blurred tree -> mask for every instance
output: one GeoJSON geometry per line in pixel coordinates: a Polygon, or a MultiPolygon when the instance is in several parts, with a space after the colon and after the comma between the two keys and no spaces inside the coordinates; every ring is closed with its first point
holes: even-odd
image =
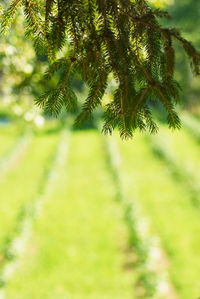
{"type": "MultiPolygon", "coordinates": [[[[153,5],[157,7],[167,8],[172,18],[167,24],[173,26],[178,27],[187,39],[191,40],[194,45],[199,48],[200,46],[200,17],[199,0],[184,0],[180,1],[176,0],[150,0],[153,5]]],[[[182,100],[181,103],[184,107],[198,113],[200,108],[199,104],[200,88],[199,82],[199,78],[193,77],[189,66],[184,54],[176,44],[176,51],[177,55],[175,71],[175,78],[180,84],[182,88],[180,95],[182,100]]],[[[163,22],[164,26],[167,22],[163,22]]]]}
{"type": "Polygon", "coordinates": [[[173,23],[177,26],[181,28],[186,36],[197,46],[200,46],[200,35],[199,37],[200,30],[199,25],[200,27],[200,16],[199,1],[197,0],[181,0],[183,1],[174,0],[172,5],[168,8],[173,17],[173,23]]]}
{"type": "MultiPolygon", "coordinates": [[[[172,21],[173,26],[179,27],[186,37],[191,40],[194,45],[199,48],[200,46],[200,8],[198,0],[181,0],[183,1],[174,0],[173,5],[169,6],[169,11],[173,18],[172,21]]],[[[193,77],[189,67],[182,52],[178,51],[177,59],[176,76],[180,83],[183,88],[181,95],[183,99],[184,105],[188,110],[189,106],[194,112],[196,109],[199,105],[200,87],[199,83],[199,79],[193,77]]]]}
{"type": "Polygon", "coordinates": [[[22,108],[15,111],[20,114],[23,109],[29,109],[31,105],[31,100],[36,96],[44,92],[44,89],[40,87],[37,83],[40,77],[41,72],[45,69],[40,61],[40,57],[36,55],[31,41],[24,38],[24,30],[23,21],[24,19],[22,13],[19,12],[16,17],[14,21],[13,27],[5,37],[1,36],[0,61],[0,84],[1,104],[1,108],[5,106],[10,106],[14,108],[19,104],[22,108]]]}
{"type": "Polygon", "coordinates": [[[188,55],[194,74],[198,75],[200,71],[200,55],[189,41],[183,38],[178,30],[161,27],[157,18],[169,18],[168,13],[150,7],[146,0],[73,0],[69,1],[63,0],[52,1],[48,0],[44,3],[40,0],[13,0],[10,5],[2,14],[1,33],[6,32],[14,19],[19,7],[23,8],[26,21],[26,35],[33,41],[37,53],[48,57],[50,64],[43,79],[50,80],[56,72],[60,76],[56,88],[50,89],[37,99],[37,103],[52,113],[58,114],[64,105],[69,112],[75,110],[77,105],[77,99],[72,87],[72,83],[75,73],[79,74],[81,78],[89,87],[89,94],[77,119],[77,123],[88,118],[96,107],[102,104],[102,99],[106,91],[109,75],[113,74],[117,84],[113,99],[104,106],[105,112],[104,132],[110,132],[118,126],[122,137],[131,137],[136,128],[143,130],[147,129],[151,132],[155,132],[158,128],[152,118],[149,103],[151,99],[159,101],[167,111],[169,126],[175,128],[180,127],[180,122],[173,105],[178,102],[178,92],[179,86],[174,79],[174,66],[175,60],[174,41],[180,44],[188,55]]]}

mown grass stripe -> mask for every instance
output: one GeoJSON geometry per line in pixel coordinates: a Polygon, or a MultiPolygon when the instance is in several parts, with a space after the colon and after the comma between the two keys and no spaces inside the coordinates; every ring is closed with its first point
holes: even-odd
{"type": "Polygon", "coordinates": [[[18,163],[19,163],[20,159],[24,154],[30,144],[31,138],[32,140],[32,136],[31,132],[25,132],[22,136],[18,138],[16,143],[15,143],[13,148],[3,157],[0,160],[0,181],[2,180],[2,176],[3,176],[8,172],[18,163]]]}
{"type": "Polygon", "coordinates": [[[186,192],[188,192],[190,200],[195,207],[200,207],[200,200],[199,196],[200,190],[200,173],[196,170],[200,168],[199,146],[194,139],[186,132],[182,129],[181,131],[177,132],[170,132],[164,127],[160,130],[160,134],[155,137],[150,139],[151,146],[156,155],[166,163],[172,174],[174,178],[182,185],[186,192]]]}
{"type": "Polygon", "coordinates": [[[2,179],[0,186],[0,229],[0,253],[2,250],[5,243],[5,239],[8,237],[9,242],[10,234],[14,228],[16,222],[16,218],[19,213],[26,202],[31,201],[36,195],[45,170],[44,170],[48,164],[51,158],[55,148],[57,140],[57,134],[45,135],[41,134],[36,136],[32,139],[31,144],[28,148],[19,164],[2,179]]]}
{"type": "Polygon", "coordinates": [[[0,126],[0,159],[2,159],[8,155],[12,150],[15,146],[19,139],[24,133],[18,126],[13,124],[10,124],[4,127],[0,126]]]}
{"type": "Polygon", "coordinates": [[[199,143],[200,141],[200,125],[199,120],[195,119],[191,114],[186,113],[182,113],[181,117],[181,121],[185,130],[187,130],[189,134],[195,138],[199,143]]]}
{"type": "Polygon", "coordinates": [[[35,225],[35,232],[21,263],[19,274],[10,282],[6,292],[7,298],[17,299],[34,298],[45,298],[49,299],[60,298],[78,298],[125,299],[133,298],[132,275],[128,270],[123,269],[124,259],[122,248],[125,248],[126,230],[121,218],[121,212],[118,205],[113,200],[115,196],[115,187],[104,160],[104,149],[101,138],[97,132],[74,132],[71,138],[71,144],[68,161],[59,177],[57,187],[49,196],[44,205],[43,212],[35,225]]]}
{"type": "Polygon", "coordinates": [[[63,165],[67,156],[67,152],[68,144],[69,139],[66,130],[63,130],[60,137],[60,141],[57,149],[51,162],[47,165],[46,170],[38,191],[38,195],[32,202],[28,202],[23,209],[21,216],[17,224],[16,223],[16,228],[11,240],[6,246],[5,250],[5,262],[1,269],[0,274],[0,284],[1,288],[0,293],[0,299],[5,298],[5,289],[6,285],[13,275],[18,266],[20,258],[25,253],[26,247],[31,235],[33,224],[39,213],[41,212],[42,202],[49,192],[50,194],[54,185],[57,178],[58,180],[58,173],[63,165]],[[13,258],[9,262],[6,258],[8,255],[13,258]]]}
{"type": "Polygon", "coordinates": [[[131,264],[133,269],[137,273],[135,276],[135,286],[137,298],[176,298],[176,294],[169,280],[169,276],[163,264],[159,265],[162,259],[166,259],[164,252],[161,248],[159,238],[150,234],[149,228],[148,219],[142,215],[141,207],[139,204],[138,200],[127,197],[125,188],[124,179],[126,176],[123,172],[121,162],[121,158],[118,146],[114,138],[112,137],[107,137],[106,141],[107,145],[110,165],[118,192],[118,198],[122,203],[125,216],[125,220],[129,231],[129,244],[136,256],[136,262],[131,264]]]}
{"type": "Polygon", "coordinates": [[[150,219],[150,229],[160,237],[162,247],[164,248],[168,256],[169,264],[168,270],[172,281],[176,288],[178,296],[183,299],[194,298],[198,298],[200,286],[198,275],[200,272],[199,248],[200,244],[199,240],[200,230],[199,211],[192,206],[189,200],[189,195],[185,190],[181,184],[177,184],[167,166],[163,161],[159,160],[152,150],[147,138],[142,135],[136,135],[134,141],[123,143],[119,140],[120,147],[122,155],[122,162],[123,168],[126,173],[125,183],[130,196],[136,194],[140,201],[144,215],[150,219]]]}

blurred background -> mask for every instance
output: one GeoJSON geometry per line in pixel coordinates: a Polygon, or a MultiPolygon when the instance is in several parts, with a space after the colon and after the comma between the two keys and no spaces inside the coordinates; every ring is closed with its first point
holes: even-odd
{"type": "MultiPolygon", "coordinates": [[[[117,133],[110,137],[102,135],[96,125],[101,120],[102,110],[96,110],[93,120],[87,122],[79,129],[70,129],[74,116],[63,111],[56,120],[34,105],[34,100],[45,91],[55,86],[57,81],[56,77],[48,83],[41,80],[41,73],[46,70],[47,62],[45,55],[34,53],[32,42],[24,37],[23,16],[19,13],[12,29],[6,37],[1,37],[0,58],[0,298],[17,299],[108,299],[149,298],[162,299],[166,298],[195,299],[200,298],[200,127],[200,79],[192,76],[186,57],[177,44],[177,59],[175,76],[181,86],[181,102],[178,108],[182,123],[181,131],[172,131],[167,128],[165,116],[160,107],[153,107],[155,116],[160,124],[160,129],[157,135],[136,133],[132,140],[122,142],[117,133]]],[[[200,7],[199,0],[149,0],[152,6],[168,10],[173,19],[167,21],[167,26],[179,28],[185,37],[200,49],[200,7]]],[[[74,89],[78,96],[80,109],[87,92],[87,88],[77,75],[73,83],[74,89]]],[[[115,87],[111,80],[104,102],[109,100],[115,87]]],[[[7,2],[1,1],[3,7],[7,2]]]]}

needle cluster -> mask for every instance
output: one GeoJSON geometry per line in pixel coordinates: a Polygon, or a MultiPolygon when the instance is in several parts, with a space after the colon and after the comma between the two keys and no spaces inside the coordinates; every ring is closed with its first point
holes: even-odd
{"type": "Polygon", "coordinates": [[[152,9],[146,0],[48,0],[44,1],[38,0],[14,0],[4,12],[1,18],[1,31],[3,32],[7,30],[15,16],[17,9],[22,6],[26,22],[26,35],[33,39],[36,50],[45,52],[49,59],[49,67],[44,76],[48,80],[57,72],[60,78],[56,88],[48,91],[36,100],[37,104],[57,115],[64,105],[69,112],[77,108],[77,98],[70,84],[77,72],[89,88],[89,93],[83,105],[81,112],[75,122],[80,123],[89,117],[95,108],[102,105],[102,100],[106,90],[110,73],[114,78],[117,84],[112,100],[104,106],[104,122],[103,131],[110,134],[117,126],[123,138],[131,137],[136,129],[147,130],[152,133],[157,131],[157,126],[152,117],[150,100],[159,101],[164,107],[167,113],[167,120],[170,128],[180,128],[180,120],[175,110],[175,106],[179,99],[179,85],[174,79],[175,54],[174,42],[181,44],[190,61],[192,69],[195,75],[200,75],[200,55],[189,41],[183,38],[178,30],[171,28],[163,28],[159,23],[159,18],[169,18],[167,12],[152,9]],[[64,53],[62,58],[57,58],[62,51],[64,53]],[[68,48],[67,52],[62,50],[68,48]]]}

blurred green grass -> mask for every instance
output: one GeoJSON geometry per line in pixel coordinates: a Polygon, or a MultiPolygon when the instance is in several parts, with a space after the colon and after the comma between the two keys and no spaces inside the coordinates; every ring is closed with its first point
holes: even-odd
{"type": "MultiPolygon", "coordinates": [[[[193,206],[190,199],[190,195],[184,185],[176,181],[172,175],[167,165],[155,155],[148,140],[145,136],[137,135],[134,141],[124,143],[120,141],[119,142],[123,159],[124,174],[125,172],[127,177],[123,180],[127,183],[126,188],[129,197],[137,198],[146,216],[150,219],[152,232],[156,234],[160,237],[162,244],[168,255],[169,265],[169,271],[172,281],[176,287],[178,295],[184,299],[197,297],[200,289],[199,277],[200,269],[200,261],[199,257],[200,243],[200,211],[193,206]]],[[[188,146],[182,146],[181,150],[186,152],[189,150],[188,146]]],[[[176,134],[180,136],[185,135],[181,131],[176,134]]],[[[180,140],[176,138],[174,141],[177,145],[180,140]]],[[[166,144],[169,140],[164,135],[166,144]]],[[[160,134],[165,133],[165,130],[161,130],[160,134]]],[[[179,153],[176,147],[175,153],[179,153]]],[[[191,143],[191,151],[192,149],[192,141],[191,143]]],[[[196,151],[198,146],[196,143],[196,151]]]]}
{"type": "Polygon", "coordinates": [[[7,126],[0,126],[0,133],[1,131],[0,138],[0,163],[6,155],[7,156],[12,149],[15,144],[17,143],[18,139],[22,133],[20,129],[14,125],[8,125],[10,126],[5,125],[7,126]]]}
{"type": "MultiPolygon", "coordinates": [[[[4,176],[0,183],[0,246],[1,250],[0,259],[0,270],[4,268],[6,263],[12,265],[13,261],[5,260],[4,251],[5,242],[15,234],[21,212],[26,205],[39,197],[46,183],[51,185],[50,191],[43,195],[43,203],[41,211],[35,218],[26,247],[22,250],[22,254],[15,257],[18,261],[16,270],[11,277],[2,288],[6,298],[11,299],[76,298],[103,298],[108,299],[117,298],[146,298],[142,289],[144,286],[136,283],[138,269],[133,257],[136,253],[132,247],[130,253],[128,230],[124,218],[124,206],[117,201],[117,181],[113,180],[113,175],[107,160],[107,148],[103,137],[95,130],[72,131],[69,144],[66,138],[66,147],[63,158],[65,161],[58,168],[56,178],[52,183],[48,183],[48,174],[51,168],[60,139],[60,127],[54,124],[45,126],[43,130],[35,131],[25,151],[18,161],[4,176]],[[127,268],[127,263],[131,258],[131,262],[127,268]]],[[[200,293],[199,275],[200,271],[200,224],[199,209],[192,204],[190,191],[184,181],[177,180],[170,168],[168,162],[156,155],[155,147],[164,146],[167,152],[173,156],[175,167],[184,172],[190,170],[190,175],[197,179],[193,183],[198,182],[198,166],[200,162],[198,140],[184,129],[175,133],[171,133],[163,126],[159,134],[152,139],[145,135],[137,134],[132,141],[122,141],[117,137],[112,137],[117,143],[122,161],[120,167],[122,175],[123,189],[126,198],[141,207],[142,213],[148,221],[150,233],[158,237],[162,248],[166,255],[167,262],[163,260],[163,269],[169,272],[170,281],[174,288],[177,298],[185,299],[198,297],[200,293]]],[[[6,135],[10,136],[8,150],[9,152],[19,136],[17,126],[5,130],[1,138],[6,141],[6,135]]],[[[152,298],[158,299],[165,298],[156,293],[152,298]]]]}
{"type": "Polygon", "coordinates": [[[42,135],[34,136],[28,145],[26,150],[23,154],[22,157],[18,157],[18,159],[12,167],[9,172],[2,177],[0,183],[0,228],[0,244],[1,244],[0,248],[4,246],[4,242],[11,237],[16,225],[17,219],[21,214],[25,205],[36,197],[40,191],[40,185],[44,175],[45,169],[50,162],[58,137],[55,133],[53,137],[51,134],[51,137],[42,135]]]}
{"type": "Polygon", "coordinates": [[[114,204],[115,190],[110,176],[107,171],[104,159],[103,145],[98,133],[90,131],[86,132],[81,131],[73,134],[70,144],[68,161],[63,166],[53,192],[49,194],[44,207],[43,213],[36,223],[34,232],[29,244],[29,249],[26,253],[21,264],[20,272],[10,283],[6,292],[6,298],[72,298],[110,298],[132,298],[132,273],[123,270],[123,255],[120,249],[126,246],[125,230],[118,207],[114,204]]]}

